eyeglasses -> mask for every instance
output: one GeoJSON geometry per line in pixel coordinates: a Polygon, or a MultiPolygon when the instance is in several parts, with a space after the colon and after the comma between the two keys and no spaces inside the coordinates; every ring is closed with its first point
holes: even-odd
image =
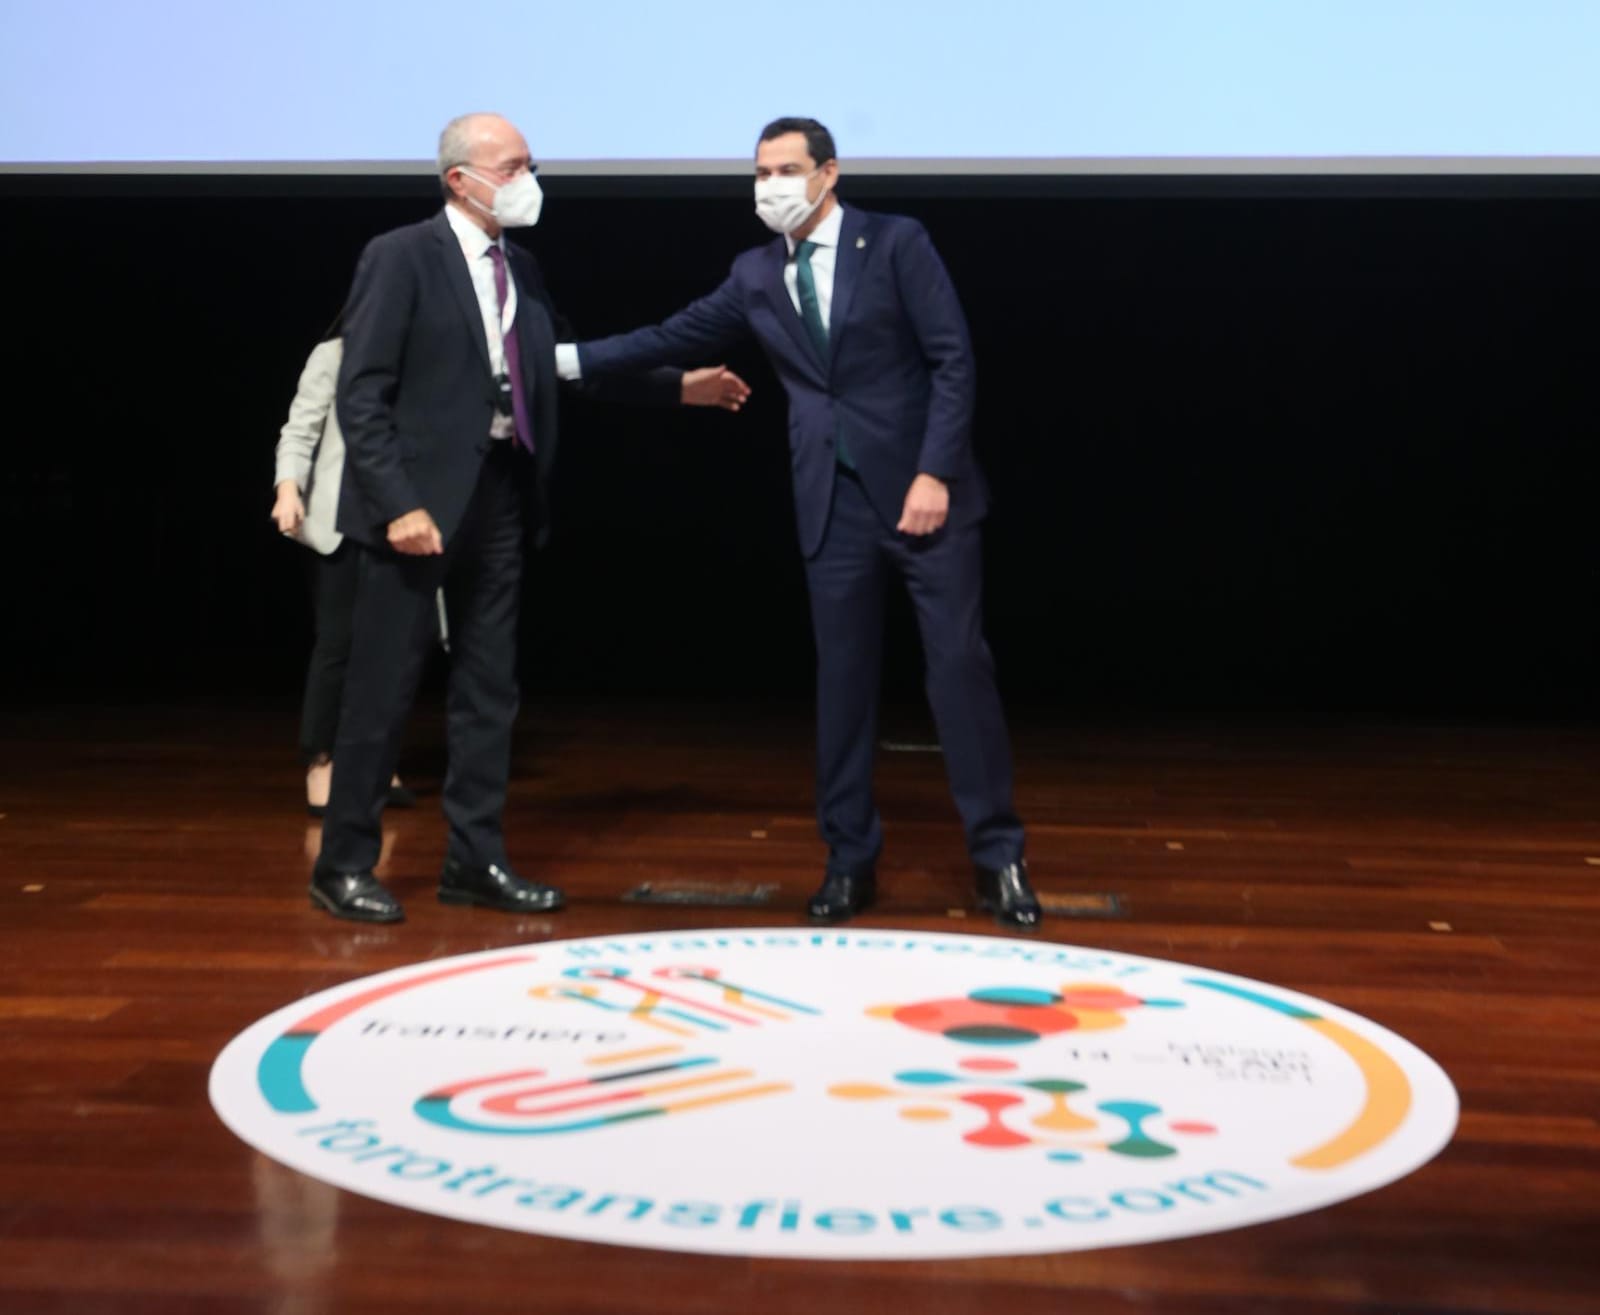
{"type": "Polygon", "coordinates": [[[514,161],[509,169],[488,165],[479,165],[469,161],[455,167],[483,173],[502,180],[508,181],[524,173],[537,176],[539,172],[538,163],[531,161],[514,161]]]}

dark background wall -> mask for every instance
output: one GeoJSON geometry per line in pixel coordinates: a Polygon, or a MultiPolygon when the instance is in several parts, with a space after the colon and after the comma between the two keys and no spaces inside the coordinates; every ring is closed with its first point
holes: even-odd
{"type": "MultiPolygon", "coordinates": [[[[1600,286],[1600,195],[1554,186],[1060,187],[845,179],[846,201],[917,215],[928,224],[964,297],[980,360],[979,446],[996,494],[987,540],[991,637],[1010,698],[1084,714],[1257,711],[1302,715],[1594,717],[1596,710],[1594,359],[1600,286]]],[[[90,182],[10,182],[3,211],[8,336],[0,523],[8,567],[0,677],[7,698],[286,694],[296,689],[308,638],[303,556],[268,526],[272,447],[306,353],[339,306],[363,240],[436,207],[428,181],[90,182]]],[[[808,696],[811,643],[788,496],[782,395],[757,352],[730,360],[758,390],[744,415],[616,410],[574,399],[566,406],[558,538],[530,573],[524,664],[530,690],[595,694],[808,696]]],[[[544,222],[528,237],[566,314],[591,335],[652,321],[717,283],[735,252],[761,239],[744,184],[551,181],[544,222]]],[[[891,689],[914,696],[920,677],[905,609],[895,611],[891,689]]]]}

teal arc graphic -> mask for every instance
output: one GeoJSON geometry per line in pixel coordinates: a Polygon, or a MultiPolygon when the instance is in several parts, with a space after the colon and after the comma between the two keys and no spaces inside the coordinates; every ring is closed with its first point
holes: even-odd
{"type": "Polygon", "coordinates": [[[518,953],[444,969],[432,969],[373,988],[316,1011],[293,1024],[265,1048],[257,1065],[257,1083],[264,1100],[274,1112],[287,1115],[315,1112],[319,1107],[305,1082],[305,1066],[309,1052],[320,1036],[337,1022],[374,1003],[432,982],[534,961],[535,955],[518,953]]]}

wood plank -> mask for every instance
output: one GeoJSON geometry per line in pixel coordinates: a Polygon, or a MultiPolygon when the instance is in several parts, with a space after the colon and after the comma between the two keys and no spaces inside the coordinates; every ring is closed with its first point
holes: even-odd
{"type": "MultiPolygon", "coordinates": [[[[205,1085],[212,1057],[247,1023],[312,991],[422,959],[585,935],[798,923],[824,856],[810,816],[810,743],[804,712],[538,704],[525,713],[507,824],[518,866],[566,886],[572,905],[561,914],[519,919],[442,907],[432,898],[444,841],[436,794],[386,822],[389,878],[410,920],[391,928],[342,925],[309,909],[303,891],[318,832],[300,812],[298,772],[282,742],[293,711],[282,706],[23,709],[4,771],[0,911],[0,1311],[13,1312],[528,1309],[592,1312],[868,1312],[895,1305],[927,1312],[1369,1315],[1591,1312],[1600,1279],[1600,867],[1600,733],[1579,728],[1079,728],[1018,719],[1019,805],[1031,824],[1030,862],[1042,890],[1117,892],[1127,920],[1051,920],[1040,939],[1171,959],[1304,991],[1400,1031],[1446,1066],[1463,1100],[1459,1135],[1436,1161],[1388,1188],[1324,1210],[1238,1231],[1134,1248],[963,1261],[832,1265],[621,1250],[468,1226],[345,1194],[268,1161],[235,1139],[210,1112],[205,1085]],[[623,905],[619,894],[642,879],[776,881],[772,907],[718,910],[623,905]]],[[[938,756],[884,754],[880,774],[887,838],[880,905],[859,926],[985,934],[938,756]]],[[[439,761],[438,710],[424,708],[412,743],[422,762],[439,761]]]]}

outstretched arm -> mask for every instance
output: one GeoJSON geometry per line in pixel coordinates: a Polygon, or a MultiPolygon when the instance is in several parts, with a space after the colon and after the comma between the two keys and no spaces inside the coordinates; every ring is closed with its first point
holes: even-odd
{"type": "Polygon", "coordinates": [[[527,271],[533,292],[543,301],[557,332],[556,363],[559,377],[587,394],[604,400],[661,405],[712,406],[737,411],[749,396],[748,384],[724,366],[676,369],[694,359],[703,360],[718,353],[689,354],[679,358],[625,363],[589,369],[581,368],[572,325],[553,305],[536,263],[529,254],[527,271]]]}
{"type": "Polygon", "coordinates": [[[563,342],[557,346],[557,370],[560,377],[588,395],[604,400],[642,404],[716,407],[737,412],[749,397],[750,388],[742,378],[723,365],[684,370],[667,366],[637,373],[579,375],[575,345],[563,342]]]}
{"type": "Polygon", "coordinates": [[[589,378],[674,365],[684,366],[709,359],[718,359],[745,336],[747,327],[742,300],[731,276],[711,294],[695,301],[660,324],[623,334],[579,344],[569,353],[558,348],[558,364],[565,378],[589,378]]]}

